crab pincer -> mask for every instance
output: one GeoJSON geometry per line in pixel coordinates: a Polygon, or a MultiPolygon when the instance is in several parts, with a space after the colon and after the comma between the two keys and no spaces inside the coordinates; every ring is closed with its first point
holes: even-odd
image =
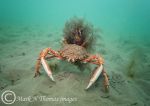
{"type": "Polygon", "coordinates": [[[92,76],[87,87],[86,86],[85,90],[88,90],[95,82],[98,78],[102,72],[103,68],[103,65],[101,65],[97,67],[92,76]]]}
{"type": "Polygon", "coordinates": [[[41,64],[42,64],[44,69],[51,80],[55,82],[54,78],[53,78],[51,69],[50,68],[46,62],[47,61],[43,58],[41,58],[41,64]]]}

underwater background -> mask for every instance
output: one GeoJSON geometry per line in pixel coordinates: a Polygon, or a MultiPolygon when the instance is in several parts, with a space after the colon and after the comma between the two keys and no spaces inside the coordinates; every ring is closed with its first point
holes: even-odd
{"type": "MultiPolygon", "coordinates": [[[[12,90],[18,95],[23,97],[45,95],[43,96],[58,97],[74,97],[78,100],[70,103],[66,102],[45,102],[41,101],[29,102],[21,102],[17,101],[10,105],[29,106],[33,105],[40,106],[46,106],[50,105],[55,106],[64,106],[68,105],[75,106],[127,106],[150,106],[150,31],[150,0],[0,0],[0,94],[7,90],[12,90]],[[83,91],[88,82],[93,66],[89,67],[82,72],[77,67],[70,63],[57,60],[53,60],[48,62],[54,72],[54,76],[57,82],[55,83],[51,82],[45,73],[43,68],[41,68],[42,75],[37,78],[33,78],[34,74],[34,67],[38,56],[41,50],[45,48],[50,47],[55,50],[59,50],[63,36],[62,36],[65,23],[73,17],[83,18],[87,22],[92,24],[99,32],[101,36],[96,36],[95,50],[92,54],[101,54],[105,61],[105,67],[110,79],[110,90],[107,94],[103,89],[103,85],[102,78],[98,79],[97,83],[88,91],[83,91]]],[[[0,99],[0,106],[6,105],[0,99]]]]}

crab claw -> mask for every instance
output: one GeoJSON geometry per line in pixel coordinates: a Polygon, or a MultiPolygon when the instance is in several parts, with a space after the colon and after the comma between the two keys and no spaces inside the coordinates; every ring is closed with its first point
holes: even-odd
{"type": "Polygon", "coordinates": [[[52,72],[45,60],[44,58],[41,58],[41,62],[43,66],[45,71],[46,71],[47,75],[49,76],[52,81],[55,81],[52,75],[52,72]]]}
{"type": "Polygon", "coordinates": [[[97,67],[92,76],[87,87],[86,86],[85,90],[88,90],[94,83],[98,78],[100,75],[103,69],[103,65],[101,63],[101,65],[97,67]]]}

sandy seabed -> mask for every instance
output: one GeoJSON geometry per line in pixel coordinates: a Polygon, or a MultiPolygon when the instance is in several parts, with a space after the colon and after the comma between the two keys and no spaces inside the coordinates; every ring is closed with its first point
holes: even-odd
{"type": "MultiPolygon", "coordinates": [[[[0,94],[7,90],[15,92],[17,99],[14,103],[10,105],[15,106],[78,106],[150,106],[150,48],[149,43],[141,43],[141,41],[135,41],[131,39],[117,38],[119,39],[107,39],[102,33],[102,38],[98,40],[95,46],[95,52],[92,54],[100,53],[105,60],[105,68],[109,76],[110,82],[110,87],[109,92],[105,92],[103,86],[103,80],[102,76],[98,79],[96,83],[87,91],[84,90],[88,83],[89,77],[95,65],[89,65],[82,71],[76,66],[67,62],[61,61],[55,59],[48,62],[52,69],[56,83],[52,82],[47,76],[43,68],[40,69],[42,75],[33,79],[34,73],[34,67],[38,56],[40,51],[46,47],[50,47],[57,51],[61,46],[60,42],[62,38],[61,31],[55,30],[48,26],[44,27],[34,26],[1,26],[0,29],[0,94]],[[28,100],[32,97],[32,101],[28,100]]],[[[0,99],[0,106],[6,106],[0,99]]]]}

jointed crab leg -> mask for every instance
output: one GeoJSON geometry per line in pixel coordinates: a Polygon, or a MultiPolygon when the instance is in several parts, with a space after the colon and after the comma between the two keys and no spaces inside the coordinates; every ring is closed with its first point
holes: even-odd
{"type": "Polygon", "coordinates": [[[103,71],[101,72],[103,72],[104,82],[105,90],[108,90],[109,86],[109,80],[108,76],[105,71],[103,67],[103,71]]]}
{"type": "Polygon", "coordinates": [[[42,64],[44,69],[49,77],[50,77],[53,82],[54,80],[54,79],[52,75],[52,71],[51,70],[46,62],[46,61],[42,56],[41,60],[41,64],[42,64]]]}
{"type": "Polygon", "coordinates": [[[35,73],[35,77],[39,74],[40,74],[39,70],[40,68],[40,64],[42,64],[44,69],[49,77],[50,77],[51,80],[54,81],[54,79],[52,75],[52,72],[46,61],[46,55],[47,57],[49,53],[50,54],[52,55],[51,58],[54,57],[61,58],[57,52],[49,48],[44,49],[42,52],[41,52],[39,57],[37,61],[35,73]]]}
{"type": "Polygon", "coordinates": [[[103,65],[101,63],[101,65],[97,67],[91,78],[87,87],[85,88],[88,89],[89,89],[96,80],[97,80],[101,73],[103,69],[103,65]]]}
{"type": "Polygon", "coordinates": [[[102,72],[104,79],[104,86],[106,90],[108,89],[109,85],[108,77],[105,71],[104,70],[103,66],[104,62],[102,58],[100,56],[92,55],[94,56],[90,56],[86,59],[82,61],[84,62],[88,62],[98,65],[98,66],[94,71],[92,76],[87,87],[86,86],[86,90],[90,88],[98,78],[102,72]]]}

